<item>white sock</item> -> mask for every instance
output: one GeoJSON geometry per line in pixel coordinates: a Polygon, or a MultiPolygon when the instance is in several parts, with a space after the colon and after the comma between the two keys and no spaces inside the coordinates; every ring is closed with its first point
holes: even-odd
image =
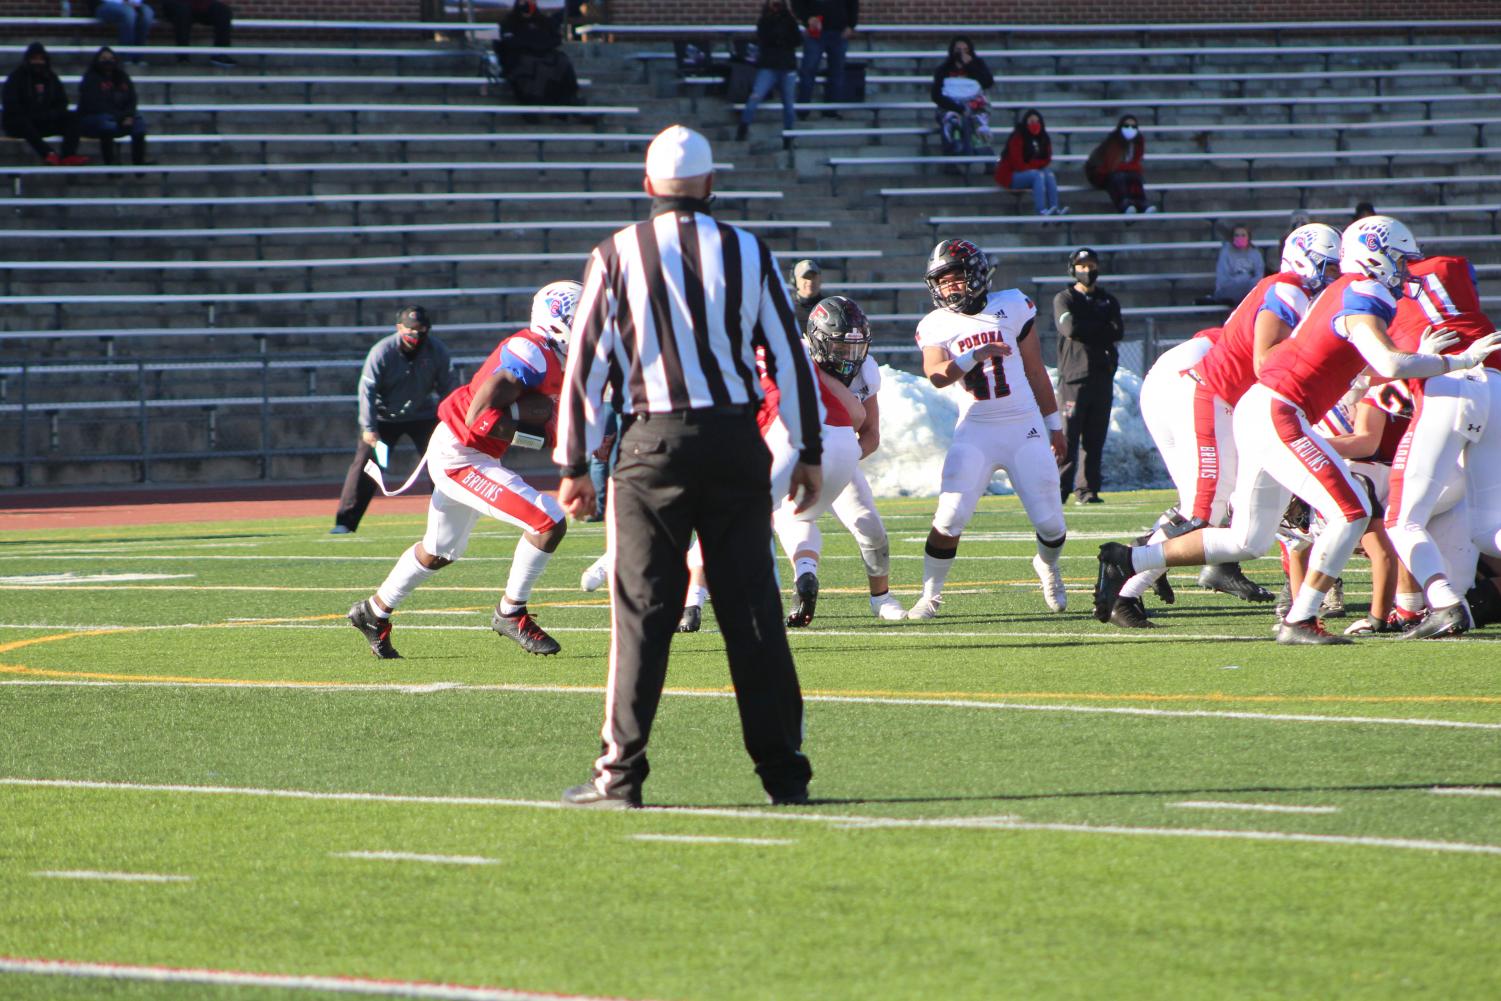
{"type": "MultiPolygon", "coordinates": [[[[395,610],[411,593],[417,587],[437,571],[424,567],[416,558],[416,544],[403,553],[382,584],[374,594],[388,610],[395,610]]],[[[372,601],[371,608],[381,617],[381,608],[372,601]]]]}
{"type": "Polygon", "coordinates": [[[1047,545],[1039,538],[1037,541],[1037,553],[1045,563],[1051,566],[1057,566],[1061,553],[1063,543],[1061,542],[1056,546],[1051,546],[1047,545]]]}
{"type": "Polygon", "coordinates": [[[525,605],[533,586],[546,568],[552,554],[537,548],[523,536],[517,543],[508,575],[502,605],[502,614],[510,614],[505,606],[508,601],[513,607],[525,605]]]}
{"type": "Polygon", "coordinates": [[[1317,614],[1322,604],[1327,592],[1318,590],[1305,583],[1300,588],[1286,616],[1285,622],[1294,623],[1314,618],[1317,614]]]}
{"type": "Polygon", "coordinates": [[[685,607],[703,607],[708,597],[708,589],[704,586],[690,586],[686,592],[685,607]]]}
{"type": "Polygon", "coordinates": [[[1426,592],[1429,608],[1438,609],[1448,608],[1459,603],[1462,599],[1460,594],[1451,586],[1447,579],[1441,577],[1427,586],[1426,592]]]}
{"type": "Polygon", "coordinates": [[[1398,592],[1395,596],[1395,607],[1404,611],[1412,613],[1421,613],[1426,606],[1423,592],[1398,592]]]}
{"type": "Polygon", "coordinates": [[[924,572],[923,595],[927,597],[935,596],[941,593],[948,574],[954,562],[952,554],[945,558],[935,557],[931,552],[925,552],[924,559],[924,572]]]}
{"type": "Polygon", "coordinates": [[[1143,546],[1136,546],[1131,548],[1131,560],[1133,569],[1138,572],[1159,569],[1165,569],[1167,565],[1163,544],[1151,544],[1143,546]]]}
{"type": "Polygon", "coordinates": [[[1125,599],[1136,599],[1142,597],[1166,571],[1162,570],[1151,570],[1139,573],[1130,578],[1122,588],[1118,597],[1125,599]]]}
{"type": "Polygon", "coordinates": [[[808,557],[801,557],[794,560],[794,579],[800,577],[804,574],[817,574],[818,564],[817,559],[808,557]]]}

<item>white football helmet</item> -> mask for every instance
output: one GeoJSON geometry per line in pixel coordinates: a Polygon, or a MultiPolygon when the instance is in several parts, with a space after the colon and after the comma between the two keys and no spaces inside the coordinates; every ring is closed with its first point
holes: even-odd
{"type": "Polygon", "coordinates": [[[1417,242],[1408,228],[1396,219],[1382,215],[1375,215],[1358,220],[1345,229],[1341,236],[1340,271],[1346,274],[1363,274],[1383,285],[1396,296],[1402,296],[1407,278],[1407,261],[1421,259],[1422,254],[1417,242]]]}
{"type": "Polygon", "coordinates": [[[576,281],[564,280],[553,282],[544,286],[534,295],[529,326],[530,330],[545,337],[560,357],[566,358],[571,330],[576,308],[582,293],[582,284],[576,281]]]}
{"type": "Polygon", "coordinates": [[[1306,224],[1293,230],[1283,244],[1280,271],[1298,274],[1305,291],[1311,294],[1321,290],[1326,283],[1326,264],[1339,262],[1341,257],[1340,234],[1332,227],[1322,224],[1306,224]]]}

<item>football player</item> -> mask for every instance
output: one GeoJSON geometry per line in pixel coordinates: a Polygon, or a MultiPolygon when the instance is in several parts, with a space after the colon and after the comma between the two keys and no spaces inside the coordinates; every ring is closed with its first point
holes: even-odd
{"type": "MultiPolygon", "coordinates": [[[[1280,271],[1261,280],[1228,317],[1223,328],[1208,330],[1163,354],[1142,382],[1141,405],[1143,418],[1179,491],[1179,504],[1161,517],[1148,541],[1153,543],[1206,526],[1228,525],[1228,501],[1234,488],[1237,457],[1231,422],[1232,410],[1256,379],[1262,363],[1273,347],[1285,340],[1307,312],[1311,298],[1338,275],[1339,234],[1328,225],[1310,224],[1295,229],[1284,242],[1280,271]]],[[[1114,608],[1096,610],[1107,620],[1124,627],[1150,626],[1140,599],[1162,576],[1149,570],[1126,583],[1114,608]]],[[[1236,561],[1204,568],[1199,579],[1200,586],[1251,601],[1271,601],[1272,594],[1245,577],[1236,561]]],[[[1158,587],[1165,600],[1171,591],[1158,587]]]]}
{"type": "Polygon", "coordinates": [[[1033,331],[1037,307],[1018,289],[990,292],[991,269],[984,253],[970,241],[953,239],[940,242],[929,256],[925,277],[935,308],[917,325],[916,340],[922,352],[924,373],[935,387],[962,385],[959,418],[942,469],[940,498],[925,548],[923,593],[907,614],[909,619],[931,619],[939,613],[942,592],[963,531],[996,470],[1004,469],[1037,534],[1037,553],[1033,560],[1047,606],[1055,612],[1066,609],[1066,595],[1058,561],[1067,534],[1060,497],[1058,463],[1067,451],[1055,393],[1042,361],[1039,339],[1033,331]]]}
{"type": "Polygon", "coordinates": [[[1291,495],[1298,495],[1323,516],[1325,526],[1310,554],[1310,570],[1285,617],[1277,625],[1279,643],[1333,644],[1351,641],[1327,633],[1315,614],[1363,533],[1370,515],[1369,501],[1341,458],[1311,426],[1335,405],[1368,366],[1384,379],[1424,377],[1474,366],[1500,341],[1481,340],[1460,356],[1439,356],[1436,339],[1425,337],[1416,353],[1397,350],[1386,333],[1408,277],[1408,264],[1422,255],[1408,227],[1387,216],[1369,216],[1350,225],[1341,236],[1340,277],[1318,297],[1288,340],[1265,359],[1257,381],[1234,408],[1233,433],[1239,459],[1230,526],[1197,530],[1162,543],[1132,548],[1112,542],[1101,546],[1095,594],[1096,615],[1107,618],[1123,583],[1136,572],[1164,567],[1221,563],[1261,555],[1269,548],[1291,495]]]}
{"type": "Polygon", "coordinates": [[[501,462],[511,445],[540,448],[549,438],[562,378],[570,328],[582,288],[577,281],[557,281],[534,294],[529,327],[501,341],[470,380],[443,400],[425,462],[434,485],[424,537],[403,554],[375,594],[351,607],[348,621],[366,637],[374,655],[385,660],[400,656],[391,644],[391,613],[431,574],[461,558],[481,514],[522,528],[503,594],[492,615],[491,628],[533,655],[557,654],[560,645],[537,624],[526,608],[528,597],[566,531],[566,517],[555,497],[539,492],[501,462]]]}

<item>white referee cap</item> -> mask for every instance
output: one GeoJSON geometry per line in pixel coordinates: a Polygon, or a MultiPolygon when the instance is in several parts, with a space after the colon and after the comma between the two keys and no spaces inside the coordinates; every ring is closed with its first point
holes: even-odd
{"type": "Polygon", "coordinates": [[[648,147],[645,164],[646,177],[655,180],[664,180],[690,178],[710,174],[713,168],[712,152],[708,140],[698,132],[680,125],[673,125],[659,133],[648,147]]]}

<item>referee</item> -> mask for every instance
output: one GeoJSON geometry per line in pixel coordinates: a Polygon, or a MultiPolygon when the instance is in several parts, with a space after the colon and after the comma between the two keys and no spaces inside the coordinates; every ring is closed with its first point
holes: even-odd
{"type": "Polygon", "coordinates": [[[805,508],[815,502],[821,483],[821,409],[813,373],[774,257],[756,236],[711,218],[712,156],[708,140],[693,130],[673,125],[658,135],[647,149],[645,190],[653,199],[650,220],[618,231],[591,252],[574,326],[560,404],[555,459],[563,470],[558,500],[574,518],[588,517],[595,499],[586,461],[603,437],[606,385],[621,395],[623,430],[607,508],[607,535],[617,570],[611,577],[612,628],[602,748],[590,782],[566,790],[564,804],[611,809],[638,807],[649,768],[645,749],[664,684],[670,644],[684,606],[687,549],[696,531],[702,547],[708,584],[726,648],[747,750],[773,804],[805,803],[812,769],[802,753],[802,696],[786,637],[770,545],[770,458],[754,417],[761,394],[755,365],[758,348],[781,394],[780,413],[799,456],[788,491],[805,508]]]}

